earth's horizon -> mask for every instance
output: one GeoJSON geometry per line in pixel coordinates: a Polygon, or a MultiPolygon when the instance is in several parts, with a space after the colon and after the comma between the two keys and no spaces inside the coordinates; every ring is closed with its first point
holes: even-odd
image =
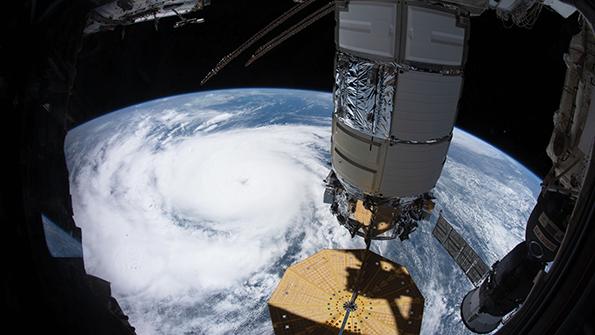
{"type": "MultiPolygon", "coordinates": [[[[289,89],[253,88],[197,92],[163,98],[128,107],[92,120],[70,131],[65,144],[75,222],[82,228],[85,266],[88,272],[111,282],[113,293],[139,334],[272,334],[266,303],[286,267],[325,248],[345,249],[364,247],[363,240],[351,238],[322,202],[323,181],[329,170],[330,127],[333,105],[331,93],[289,89]]],[[[422,222],[409,241],[375,242],[372,250],[408,268],[425,298],[422,334],[470,334],[459,318],[459,302],[472,286],[430,233],[440,210],[490,266],[524,238],[524,226],[539,192],[539,177],[497,148],[462,130],[455,129],[444,170],[433,192],[437,199],[437,206],[430,222],[422,222]]]]}

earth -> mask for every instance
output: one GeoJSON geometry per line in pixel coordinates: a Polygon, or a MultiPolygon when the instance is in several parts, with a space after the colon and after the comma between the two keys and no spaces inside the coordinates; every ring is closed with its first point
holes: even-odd
{"type": "MultiPolygon", "coordinates": [[[[87,272],[111,281],[113,293],[139,334],[271,334],[272,330],[266,302],[288,266],[325,248],[364,248],[361,238],[353,238],[338,223],[322,200],[325,179],[330,167],[330,127],[333,105],[331,93],[280,89],[238,89],[202,92],[164,98],[125,108],[83,124],[68,133],[65,144],[75,222],[82,228],[84,259],[87,272]]],[[[440,210],[490,266],[523,239],[525,223],[538,196],[540,180],[530,171],[498,149],[468,133],[456,128],[446,163],[434,193],[438,204],[431,220],[422,222],[409,241],[376,241],[372,247],[374,251],[408,268],[425,298],[422,334],[469,334],[459,317],[459,304],[472,285],[430,233],[440,210]]]]}

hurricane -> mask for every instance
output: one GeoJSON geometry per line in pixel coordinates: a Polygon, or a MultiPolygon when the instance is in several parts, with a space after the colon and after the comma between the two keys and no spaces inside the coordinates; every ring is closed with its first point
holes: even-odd
{"type": "MultiPolygon", "coordinates": [[[[332,97],[329,93],[272,89],[242,89],[203,92],[165,98],[129,107],[88,122],[70,131],[67,136],[65,150],[70,177],[74,221],[82,228],[84,259],[87,272],[110,281],[113,293],[139,334],[272,334],[266,302],[288,266],[326,248],[363,248],[364,243],[338,224],[322,200],[324,180],[330,169],[330,148],[332,97]]],[[[463,131],[456,130],[444,171],[434,191],[438,204],[433,220],[441,209],[490,264],[502,256],[523,238],[524,226],[538,191],[538,180],[531,172],[499,150],[463,131]]],[[[409,241],[375,242],[373,250],[406,266],[426,298],[422,334],[466,334],[456,306],[470,285],[430,234],[434,222],[422,222],[409,241]]]]}

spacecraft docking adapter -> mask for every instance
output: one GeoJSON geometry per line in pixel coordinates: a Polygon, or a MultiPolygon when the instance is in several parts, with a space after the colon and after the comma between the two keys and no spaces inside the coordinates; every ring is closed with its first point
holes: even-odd
{"type": "Polygon", "coordinates": [[[334,100],[334,110],[332,124],[332,169],[326,181],[327,185],[324,198],[340,223],[348,228],[352,234],[371,239],[406,239],[416,227],[418,221],[428,216],[434,206],[430,192],[440,176],[452,136],[462,82],[462,71],[465,59],[468,30],[468,16],[456,6],[435,6],[423,1],[351,1],[336,6],[336,46],[334,100]]]}

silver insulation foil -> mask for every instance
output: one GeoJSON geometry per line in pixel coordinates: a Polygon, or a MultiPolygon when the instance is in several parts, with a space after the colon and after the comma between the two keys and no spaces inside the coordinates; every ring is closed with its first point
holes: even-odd
{"type": "Polygon", "coordinates": [[[335,68],[335,88],[334,92],[335,116],[346,125],[371,136],[385,139],[390,137],[391,117],[394,105],[396,79],[400,65],[395,63],[378,62],[358,57],[342,52],[337,52],[337,56],[335,68]]]}

